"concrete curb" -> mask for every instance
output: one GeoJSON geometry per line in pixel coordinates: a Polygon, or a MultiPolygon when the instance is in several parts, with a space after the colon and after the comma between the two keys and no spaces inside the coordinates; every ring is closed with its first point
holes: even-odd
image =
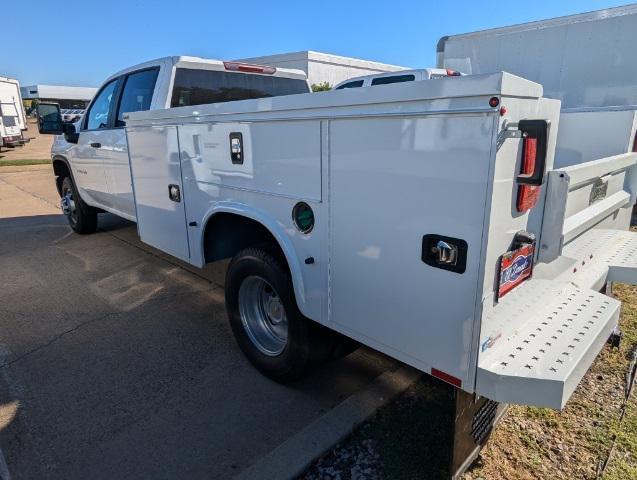
{"type": "Polygon", "coordinates": [[[422,372],[401,364],[393,369],[380,375],[365,389],[356,393],[300,431],[236,476],[234,480],[261,480],[266,478],[273,480],[288,480],[295,479],[307,469],[312,462],[350,434],[354,428],[372,416],[378,409],[395,398],[422,376],[422,372]]]}

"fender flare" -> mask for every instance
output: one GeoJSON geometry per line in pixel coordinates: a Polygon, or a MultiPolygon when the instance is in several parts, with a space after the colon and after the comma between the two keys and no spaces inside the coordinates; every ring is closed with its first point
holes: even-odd
{"type": "MultiPolygon", "coordinates": [[[[67,158],[63,156],[58,154],[53,156],[51,162],[52,162],[52,166],[54,170],[54,176],[57,177],[55,173],[55,168],[54,166],[56,162],[62,162],[66,167],[73,182],[75,183],[75,178],[74,180],[73,172],[71,168],[70,163],[67,158]]],[[[61,197],[61,192],[59,188],[57,180],[56,181],[56,188],[57,188],[60,195],[61,197]]]]}
{"type": "Polygon", "coordinates": [[[305,315],[305,306],[306,302],[305,289],[301,265],[300,263],[293,244],[285,233],[283,226],[272,216],[252,206],[237,202],[229,202],[223,201],[218,203],[204,214],[201,224],[202,228],[199,243],[200,252],[203,260],[205,230],[209,222],[215,214],[222,213],[230,213],[245,217],[255,221],[259,223],[268,230],[278,243],[285,256],[290,272],[297,304],[302,313],[305,315]]]}

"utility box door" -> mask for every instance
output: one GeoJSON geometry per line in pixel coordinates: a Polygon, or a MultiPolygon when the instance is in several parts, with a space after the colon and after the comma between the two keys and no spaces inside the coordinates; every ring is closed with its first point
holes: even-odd
{"type": "Polygon", "coordinates": [[[185,261],[189,260],[190,256],[186,223],[184,190],[182,183],[177,127],[173,126],[163,126],[159,127],[134,127],[127,129],[133,188],[135,197],[138,232],[142,241],[158,249],[185,261]]]}
{"type": "Polygon", "coordinates": [[[424,371],[435,368],[461,379],[464,385],[468,378],[480,260],[480,255],[491,151],[492,117],[455,115],[448,117],[357,119],[331,121],[329,129],[330,146],[329,187],[331,225],[330,242],[330,315],[333,322],[368,339],[370,345],[424,371]],[[427,235],[438,235],[462,240],[468,244],[466,269],[461,273],[435,268],[423,262],[423,238],[427,235]]]}

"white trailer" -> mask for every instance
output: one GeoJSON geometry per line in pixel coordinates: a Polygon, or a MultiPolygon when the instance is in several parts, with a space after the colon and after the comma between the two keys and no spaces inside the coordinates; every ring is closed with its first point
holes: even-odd
{"type": "Polygon", "coordinates": [[[637,150],[637,61],[633,48],[637,41],[637,4],[603,10],[470,33],[447,36],[440,39],[437,50],[437,67],[452,68],[470,74],[481,74],[504,70],[543,84],[545,97],[562,100],[562,111],[556,156],[556,167],[566,166],[637,150]]]}
{"type": "Polygon", "coordinates": [[[17,79],[14,79],[0,76],[0,103],[5,104],[14,105],[18,119],[17,123],[21,130],[27,130],[26,115],[24,109],[19,83],[17,79]]]}
{"type": "Polygon", "coordinates": [[[27,129],[26,119],[18,80],[5,77],[0,77],[0,147],[12,147],[25,144],[25,140],[22,132],[27,129]]]}

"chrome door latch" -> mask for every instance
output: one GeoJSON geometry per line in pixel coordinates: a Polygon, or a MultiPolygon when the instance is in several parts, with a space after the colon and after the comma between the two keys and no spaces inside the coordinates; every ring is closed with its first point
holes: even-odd
{"type": "Polygon", "coordinates": [[[461,239],[431,234],[423,235],[422,246],[421,260],[428,265],[445,270],[451,271],[462,274],[466,270],[466,266],[468,246],[467,242],[461,239]]]}
{"type": "Polygon", "coordinates": [[[437,261],[439,264],[456,265],[458,256],[458,248],[456,245],[452,245],[444,241],[439,240],[436,245],[432,249],[432,253],[437,256],[437,261]]]}

